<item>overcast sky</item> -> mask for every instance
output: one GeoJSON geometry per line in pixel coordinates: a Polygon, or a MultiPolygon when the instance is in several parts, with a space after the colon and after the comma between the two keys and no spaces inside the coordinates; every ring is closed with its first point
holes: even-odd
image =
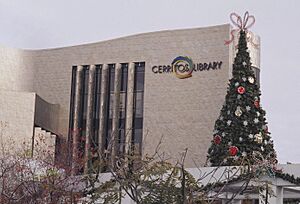
{"type": "Polygon", "coordinates": [[[288,161],[300,163],[300,54],[300,0],[253,0],[249,1],[243,0],[179,0],[58,0],[0,0],[0,44],[10,47],[30,49],[50,48],[94,42],[140,33],[163,30],[202,27],[229,23],[229,14],[234,11],[242,14],[247,11],[256,16],[256,23],[251,30],[261,36],[261,77],[262,105],[267,113],[267,118],[280,162],[284,163],[288,161]]]}

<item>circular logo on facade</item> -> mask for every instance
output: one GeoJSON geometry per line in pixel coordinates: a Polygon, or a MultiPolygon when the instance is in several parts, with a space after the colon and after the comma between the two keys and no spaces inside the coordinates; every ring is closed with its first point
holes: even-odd
{"type": "Polygon", "coordinates": [[[194,65],[193,64],[192,60],[190,58],[183,56],[178,56],[173,60],[172,65],[173,72],[178,78],[183,79],[188,78],[192,76],[193,68],[194,65]]]}

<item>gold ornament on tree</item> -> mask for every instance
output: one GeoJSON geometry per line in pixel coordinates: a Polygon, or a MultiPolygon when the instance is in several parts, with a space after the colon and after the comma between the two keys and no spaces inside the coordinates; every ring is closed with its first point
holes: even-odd
{"type": "Polygon", "coordinates": [[[237,106],[235,113],[236,116],[239,117],[242,115],[242,111],[240,106],[237,106]]]}
{"type": "Polygon", "coordinates": [[[263,142],[263,138],[261,133],[256,133],[258,134],[255,134],[254,138],[255,136],[255,140],[254,141],[260,144],[263,142]]]}

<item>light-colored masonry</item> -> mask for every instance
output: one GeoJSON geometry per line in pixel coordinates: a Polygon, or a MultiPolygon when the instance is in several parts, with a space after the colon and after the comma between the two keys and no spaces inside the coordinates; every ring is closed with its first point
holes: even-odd
{"type": "MultiPolygon", "coordinates": [[[[45,137],[51,136],[51,142],[55,141],[53,137],[59,137],[66,142],[69,130],[69,116],[72,70],[72,66],[88,65],[92,67],[101,63],[105,69],[107,64],[115,63],[117,70],[120,63],[129,63],[129,84],[127,97],[127,118],[132,117],[133,102],[132,95],[133,84],[134,62],[145,62],[144,114],[143,135],[143,155],[151,154],[162,137],[162,143],[160,149],[172,158],[178,158],[180,153],[188,147],[188,156],[186,160],[187,167],[195,167],[195,162],[201,166],[205,162],[207,149],[211,141],[214,124],[224,101],[228,80],[231,74],[231,66],[234,58],[236,41],[228,46],[224,46],[224,40],[229,40],[231,28],[229,24],[211,27],[165,31],[141,34],[102,42],[76,46],[53,49],[37,50],[22,50],[0,47],[0,106],[1,138],[4,143],[13,139],[17,146],[23,146],[24,141],[28,143],[30,150],[33,138],[37,139],[41,134],[45,137]],[[193,72],[191,78],[179,79],[172,73],[154,73],[151,67],[156,66],[170,65],[174,58],[180,56],[188,56],[196,63],[222,62],[221,68],[193,72]]],[[[253,65],[259,69],[259,48],[255,48],[249,43],[253,65]]],[[[129,119],[126,123],[126,129],[131,130],[132,123],[129,119]]],[[[259,42],[259,38],[255,37],[255,42],[259,42]]]]}

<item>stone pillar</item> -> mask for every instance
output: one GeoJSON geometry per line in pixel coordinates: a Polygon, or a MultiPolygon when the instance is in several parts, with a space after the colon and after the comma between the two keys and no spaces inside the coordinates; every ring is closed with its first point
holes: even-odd
{"type": "Polygon", "coordinates": [[[86,129],[85,148],[85,157],[84,161],[85,161],[84,169],[84,173],[87,174],[89,169],[90,156],[91,140],[94,131],[93,124],[94,123],[93,118],[94,107],[95,89],[95,69],[96,69],[95,65],[90,65],[89,71],[88,82],[88,89],[87,110],[86,129]]]}
{"type": "Polygon", "coordinates": [[[275,186],[276,188],[276,197],[277,195],[276,200],[276,204],[283,204],[283,187],[279,186],[275,186]]]}
{"type": "Polygon", "coordinates": [[[120,105],[120,98],[121,78],[121,64],[116,64],[115,70],[114,89],[114,96],[113,102],[114,100],[113,107],[112,126],[112,130],[111,137],[112,141],[111,142],[111,166],[114,167],[115,163],[116,156],[118,155],[118,150],[119,130],[119,125],[120,105]]]}
{"type": "Polygon", "coordinates": [[[251,35],[251,41],[247,43],[249,55],[250,55],[252,66],[257,68],[260,69],[260,37],[254,34],[249,33],[248,36],[249,38],[251,35]]]}
{"type": "Polygon", "coordinates": [[[109,75],[109,69],[108,64],[103,64],[102,69],[101,89],[101,96],[100,109],[99,126],[98,145],[98,152],[103,154],[104,153],[103,148],[105,139],[106,129],[107,112],[108,98],[108,94],[110,94],[108,89],[109,75]]]}
{"type": "Polygon", "coordinates": [[[83,74],[83,66],[79,65],[80,66],[77,66],[76,76],[75,87],[75,93],[73,115],[73,119],[72,124],[73,122],[72,139],[73,143],[72,148],[72,166],[71,173],[72,175],[76,175],[79,167],[78,165],[79,157],[78,159],[79,154],[79,150],[78,148],[81,131],[80,122],[81,118],[82,94],[82,90],[83,86],[82,82],[83,74]]]}
{"type": "Polygon", "coordinates": [[[133,114],[134,96],[134,82],[135,64],[133,63],[129,63],[128,69],[128,73],[127,92],[127,97],[126,116],[125,135],[125,154],[129,154],[130,153],[131,145],[133,122],[133,114]]]}

